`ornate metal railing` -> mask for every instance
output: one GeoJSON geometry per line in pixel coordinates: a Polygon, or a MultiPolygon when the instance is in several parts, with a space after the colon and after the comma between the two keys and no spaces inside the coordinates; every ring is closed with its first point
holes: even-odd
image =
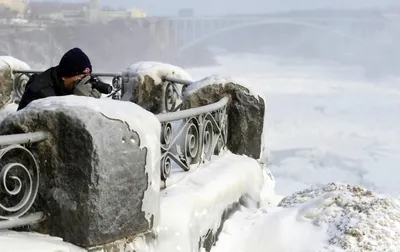
{"type": "MultiPolygon", "coordinates": [[[[213,154],[219,154],[222,150],[226,148],[228,128],[226,110],[229,98],[225,97],[218,102],[205,106],[174,112],[156,115],[162,125],[161,136],[161,178],[164,182],[168,178],[171,172],[173,161],[181,168],[187,172],[192,164],[198,164],[210,160],[213,154]]],[[[174,81],[181,81],[176,79],[174,81]]]]}
{"type": "Polygon", "coordinates": [[[182,96],[182,90],[192,83],[191,81],[179,79],[173,77],[165,76],[163,79],[163,93],[161,102],[162,110],[161,108],[162,113],[166,113],[175,112],[181,109],[183,97],[182,96]]]}
{"type": "MultiPolygon", "coordinates": [[[[15,95],[17,99],[21,99],[23,94],[25,90],[26,85],[31,75],[34,74],[42,73],[44,71],[34,70],[14,70],[13,73],[13,88],[15,95]]],[[[92,73],[93,76],[100,77],[108,77],[112,78],[112,84],[113,90],[109,95],[108,93],[107,97],[112,97],[110,98],[118,100],[121,98],[122,80],[122,74],[120,73],[92,73]]]]}
{"type": "Polygon", "coordinates": [[[47,139],[48,134],[44,132],[36,132],[34,133],[29,133],[0,136],[0,213],[0,229],[7,229],[36,223],[44,219],[44,214],[41,212],[27,214],[31,208],[37,196],[39,185],[39,168],[34,156],[28,148],[33,144],[47,139]]]}

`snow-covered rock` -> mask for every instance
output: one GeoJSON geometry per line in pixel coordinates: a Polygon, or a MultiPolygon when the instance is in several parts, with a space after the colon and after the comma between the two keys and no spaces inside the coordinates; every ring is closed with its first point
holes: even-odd
{"type": "MultiPolygon", "coordinates": [[[[191,76],[181,68],[173,65],[157,62],[149,62],[139,62],[132,65],[123,73],[123,79],[122,100],[134,102],[149,111],[156,114],[163,112],[165,101],[165,88],[163,85],[163,77],[167,76],[192,81],[191,76]]],[[[182,91],[182,86],[178,84],[177,89],[180,94],[182,91]]]]}
{"type": "Polygon", "coordinates": [[[184,96],[187,96],[197,91],[198,90],[208,86],[211,85],[217,84],[223,86],[234,83],[234,84],[239,85],[247,89],[248,93],[256,98],[263,97],[261,93],[257,92],[251,85],[247,80],[226,76],[214,75],[210,75],[212,76],[205,77],[199,80],[194,82],[186,88],[184,92],[184,96]]]}
{"type": "Polygon", "coordinates": [[[214,103],[226,96],[230,96],[230,101],[227,108],[228,118],[228,149],[236,154],[245,155],[253,158],[260,159],[265,158],[264,154],[265,148],[264,134],[265,128],[266,100],[249,89],[249,84],[242,85],[240,81],[236,83],[234,79],[212,76],[203,79],[190,85],[185,89],[182,109],[194,108],[214,103]]]}
{"type": "Polygon", "coordinates": [[[398,251],[400,247],[400,200],[396,198],[388,197],[377,195],[370,191],[358,186],[352,186],[344,184],[332,183],[331,184],[314,187],[294,194],[283,199],[279,206],[290,208],[296,207],[301,209],[303,219],[309,220],[315,225],[325,229],[329,240],[326,246],[317,251],[333,251],[338,248],[347,251],[355,252],[376,251],[398,251]]]}
{"type": "Polygon", "coordinates": [[[24,109],[7,116],[0,125],[0,134],[8,134],[25,132],[46,131],[50,133],[49,139],[41,143],[33,151],[37,154],[40,170],[40,181],[39,196],[35,208],[49,213],[49,218],[41,230],[62,238],[71,243],[85,247],[95,246],[149,231],[158,224],[159,216],[160,160],[160,123],[153,114],[132,103],[105,99],[99,99],[77,96],[63,96],[35,100],[24,109]]]}
{"type": "Polygon", "coordinates": [[[12,102],[15,97],[15,93],[13,91],[13,77],[12,70],[28,70],[30,69],[29,65],[13,57],[9,56],[0,56],[0,109],[6,105],[12,102]]]}
{"type": "Polygon", "coordinates": [[[18,106],[19,105],[15,103],[11,103],[5,106],[1,109],[0,110],[0,122],[2,122],[8,115],[13,113],[17,111],[18,106]]]}

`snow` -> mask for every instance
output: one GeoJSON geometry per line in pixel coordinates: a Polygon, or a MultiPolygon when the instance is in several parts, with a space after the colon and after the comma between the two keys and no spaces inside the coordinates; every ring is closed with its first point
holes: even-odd
{"type": "Polygon", "coordinates": [[[353,186],[337,183],[332,183],[327,185],[314,187],[294,194],[284,199],[279,205],[284,207],[305,206],[304,218],[309,220],[316,225],[326,228],[326,231],[329,237],[329,246],[324,251],[330,251],[330,248],[339,247],[347,251],[357,252],[366,251],[396,251],[400,246],[400,241],[398,238],[400,234],[400,200],[397,198],[388,197],[375,194],[371,191],[358,186],[353,186]],[[311,201],[311,205],[306,203],[311,201]]]}
{"type": "Polygon", "coordinates": [[[79,111],[79,108],[89,108],[100,113],[108,118],[121,121],[127,124],[130,129],[135,131],[139,134],[140,140],[140,148],[148,148],[146,159],[146,171],[149,175],[148,188],[145,193],[142,206],[142,210],[146,213],[146,218],[150,223],[154,212],[154,221],[155,225],[158,223],[160,179],[160,138],[161,127],[159,122],[153,114],[143,109],[139,106],[133,103],[107,99],[98,99],[71,95],[69,96],[52,97],[36,100],[32,102],[24,109],[16,112],[14,115],[27,111],[36,110],[55,110],[67,107],[79,111]]]}
{"type": "Polygon", "coordinates": [[[0,56],[0,70],[4,69],[5,68],[15,70],[29,70],[30,68],[28,64],[15,58],[11,56],[0,56]]]}
{"type": "MultiPolygon", "coordinates": [[[[154,84],[158,85],[163,83],[162,79],[166,76],[192,81],[192,79],[190,75],[180,67],[165,63],[159,62],[146,61],[142,61],[134,64],[127,68],[125,72],[122,74],[123,78],[123,82],[126,83],[124,89],[124,94],[122,98],[124,100],[129,100],[135,86],[143,81],[145,76],[149,76],[154,80],[154,84]]],[[[180,91],[183,86],[180,85],[178,87],[180,91]]]]}
{"type": "Polygon", "coordinates": [[[322,229],[314,226],[312,224],[298,220],[299,209],[283,209],[275,207],[256,209],[250,209],[243,207],[238,211],[229,219],[225,222],[223,230],[220,235],[217,244],[212,250],[212,252],[270,252],[305,252],[318,251],[317,249],[324,245],[327,238],[322,229]]]}
{"type": "Polygon", "coordinates": [[[258,209],[248,209],[243,207],[226,222],[218,243],[212,252],[277,251],[321,252],[336,251],[349,251],[353,252],[370,251],[397,251],[400,246],[398,238],[400,234],[400,199],[376,195],[370,191],[360,187],[336,183],[313,187],[294,194],[282,200],[278,207],[265,207],[258,209]]]}
{"type": "Polygon", "coordinates": [[[0,237],[1,251],[4,252],[62,252],[82,252],[86,251],[86,250],[65,242],[61,238],[30,232],[18,232],[5,230],[3,231],[0,230],[0,237]]]}
{"type": "Polygon", "coordinates": [[[241,197],[246,195],[255,201],[260,201],[260,194],[263,184],[263,179],[262,168],[258,162],[253,159],[228,153],[220,157],[214,157],[214,160],[203,167],[177,184],[162,191],[161,196],[161,212],[160,223],[158,231],[158,252],[187,251],[196,251],[200,237],[206,235],[209,229],[217,229],[220,223],[223,211],[231,204],[239,201],[241,197]]]}
{"type": "Polygon", "coordinates": [[[262,173],[263,177],[263,185],[260,194],[260,200],[261,206],[275,206],[281,201],[283,197],[275,194],[275,188],[276,182],[274,177],[270,170],[265,166],[267,165],[263,165],[263,169],[262,173]]]}
{"type": "Polygon", "coordinates": [[[154,79],[156,84],[161,84],[163,76],[168,76],[182,79],[187,80],[192,80],[191,76],[185,71],[180,67],[165,63],[159,62],[146,61],[142,61],[134,64],[127,68],[126,72],[135,75],[144,76],[148,75],[154,79]]]}
{"type": "Polygon", "coordinates": [[[187,96],[206,86],[208,86],[214,84],[218,84],[223,86],[229,83],[233,83],[239,85],[248,89],[249,90],[249,94],[253,96],[258,99],[263,96],[260,92],[256,92],[255,88],[251,86],[251,84],[245,79],[236,78],[231,76],[210,75],[212,76],[205,77],[199,80],[194,82],[185,89],[184,97],[185,96],[187,96]]]}
{"type": "Polygon", "coordinates": [[[0,122],[4,120],[4,118],[8,116],[8,115],[13,113],[17,111],[18,106],[19,105],[15,103],[11,103],[7,105],[2,109],[0,111],[0,122]]]}

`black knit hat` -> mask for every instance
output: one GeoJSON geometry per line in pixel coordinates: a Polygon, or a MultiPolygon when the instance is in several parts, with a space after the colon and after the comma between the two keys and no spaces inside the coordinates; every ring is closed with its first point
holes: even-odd
{"type": "Polygon", "coordinates": [[[64,54],[58,66],[59,70],[60,77],[70,77],[81,74],[87,73],[91,73],[92,71],[92,66],[90,61],[88,57],[81,49],[77,48],[73,48],[64,54]]]}

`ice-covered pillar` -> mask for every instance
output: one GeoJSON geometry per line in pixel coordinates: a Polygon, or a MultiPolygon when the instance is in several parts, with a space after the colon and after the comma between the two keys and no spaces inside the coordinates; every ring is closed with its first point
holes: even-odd
{"type": "Polygon", "coordinates": [[[155,114],[163,113],[175,109],[181,102],[181,97],[183,86],[172,83],[168,83],[163,80],[165,76],[173,77],[185,80],[191,80],[191,76],[180,67],[164,63],[142,61],[144,62],[139,62],[132,65],[123,73],[123,81],[122,100],[134,102],[149,111],[155,114]]]}
{"type": "Polygon", "coordinates": [[[160,123],[153,114],[130,102],[73,96],[47,98],[34,101],[24,109],[5,118],[0,125],[0,134],[7,134],[38,131],[49,131],[50,137],[46,141],[39,144],[33,151],[37,158],[40,168],[40,181],[39,194],[34,207],[35,211],[45,211],[48,215],[48,220],[40,224],[40,232],[60,237],[66,241],[85,248],[104,245],[122,239],[134,238],[138,234],[151,231],[157,225],[159,216],[160,160],[160,123]]]}
{"type": "MultiPolygon", "coordinates": [[[[10,56],[0,56],[0,109],[4,108],[8,104],[12,103],[16,98],[20,98],[16,94],[21,92],[16,91],[23,91],[25,87],[18,86],[19,83],[26,83],[27,80],[25,82],[21,82],[15,83],[14,80],[17,77],[23,77],[19,75],[14,75],[13,72],[15,70],[29,70],[30,68],[28,64],[10,56]],[[19,90],[13,90],[17,88],[19,90]]],[[[27,76],[23,76],[26,80],[28,78],[27,76]]]]}

